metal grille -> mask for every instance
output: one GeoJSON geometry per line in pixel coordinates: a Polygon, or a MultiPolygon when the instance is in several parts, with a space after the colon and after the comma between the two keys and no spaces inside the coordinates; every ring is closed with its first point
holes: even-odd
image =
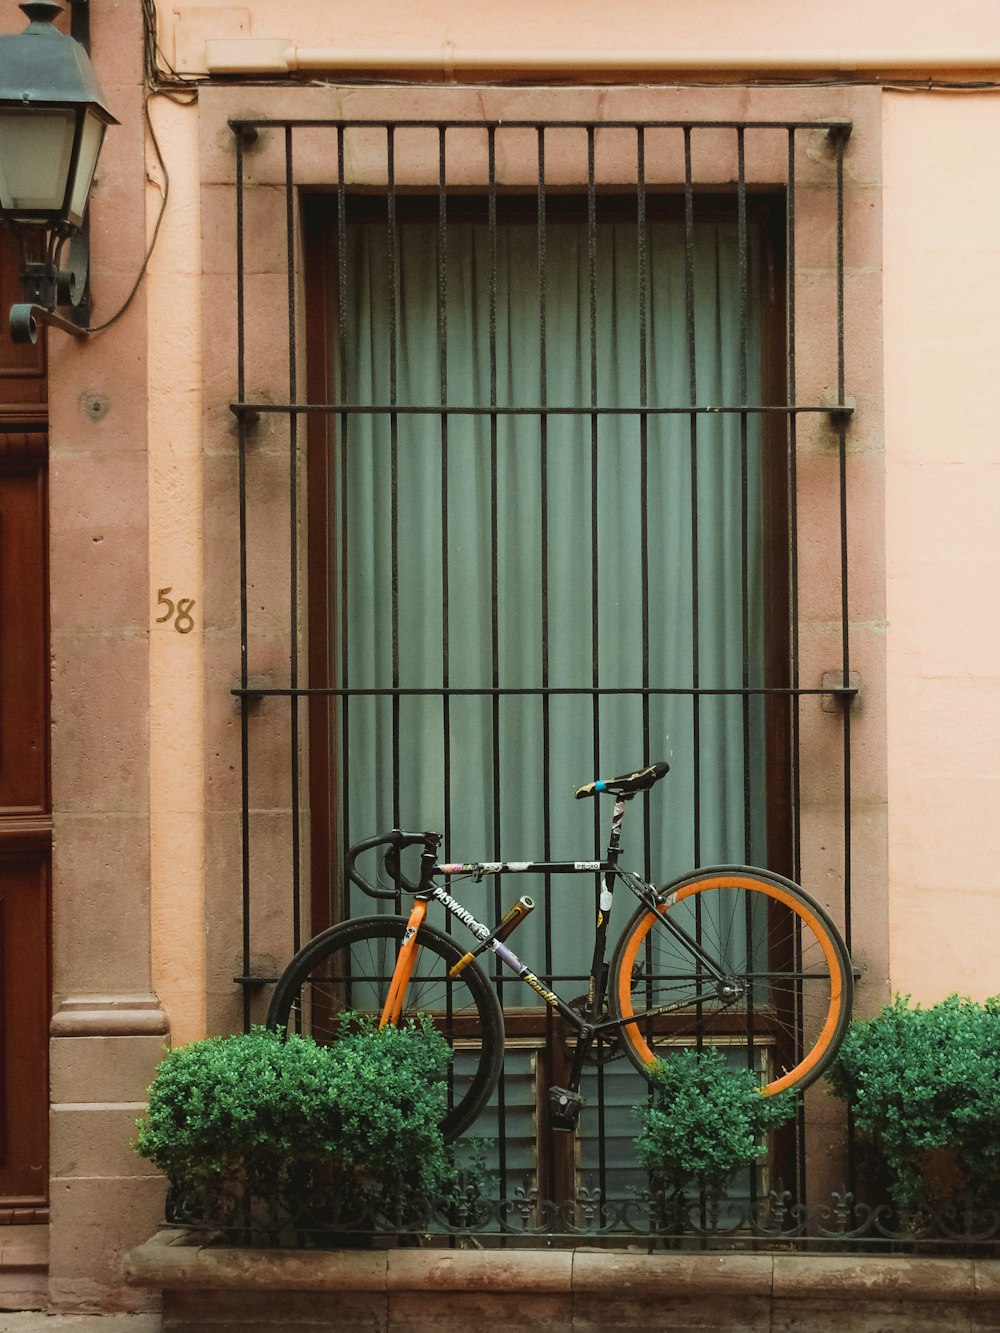
{"type": "MultiPolygon", "coordinates": [[[[550,858],[553,824],[548,780],[560,755],[556,712],[573,702],[587,732],[590,770],[563,773],[564,788],[602,774],[607,719],[622,700],[634,707],[642,748],[634,763],[654,759],[665,703],[683,709],[690,743],[690,845],[699,863],[710,758],[703,753],[704,719],[721,700],[736,700],[744,860],[760,852],[751,835],[755,802],[763,804],[770,867],[802,879],[804,847],[798,818],[811,759],[801,746],[801,709],[822,696],[845,706],[853,697],[848,623],[847,430],[844,341],[844,149],[852,128],[847,122],[718,122],[235,121],[237,384],[232,408],[239,432],[241,703],[244,1020],[252,1022],[265,984],[309,935],[342,913],[363,911],[339,883],[343,846],[378,831],[353,796],[351,709],[380,708],[391,762],[385,779],[391,823],[411,825],[404,756],[410,705],[431,697],[441,734],[440,825],[451,836],[455,716],[469,698],[484,703],[485,798],[494,845],[461,852],[500,855],[505,773],[501,763],[505,708],[530,697],[540,732],[536,770],[519,776],[540,807],[541,853],[550,858]],[[450,638],[449,529],[458,504],[443,463],[437,510],[427,517],[442,547],[440,677],[414,684],[401,625],[400,588],[406,497],[398,483],[409,420],[432,421],[444,459],[461,423],[483,422],[493,482],[481,520],[489,545],[486,668],[479,682],[456,684],[461,644],[450,638]],[[506,424],[518,417],[537,423],[541,568],[538,678],[528,685],[507,682],[501,667],[498,471],[506,424]],[[383,677],[362,679],[352,664],[346,584],[349,565],[347,461],[355,423],[387,422],[387,627],[383,677]],[[650,597],[658,537],[645,496],[657,429],[668,418],[681,424],[690,461],[689,513],[692,631],[685,679],[667,679],[651,668],[658,619],[650,597]],[[556,422],[575,421],[589,462],[590,501],[579,527],[591,595],[586,680],[568,683],[554,673],[549,644],[553,495],[544,457],[556,422]],[[699,525],[700,447],[722,418],[741,473],[733,525],[740,553],[739,667],[736,680],[714,680],[702,659],[700,548],[711,539],[699,525]],[[602,611],[598,476],[604,434],[612,420],[634,422],[641,484],[628,503],[639,524],[635,570],[638,679],[624,682],[602,672],[602,650],[615,631],[602,611]],[[503,400],[498,344],[497,239],[511,220],[534,231],[536,401],[503,400]],[[485,396],[461,401],[449,379],[449,243],[472,210],[488,249],[485,396]],[[703,226],[721,219],[732,230],[735,266],[730,333],[740,351],[734,391],[720,399],[702,393],[696,251],[703,226]],[[385,394],[354,402],[348,396],[352,234],[368,222],[385,242],[385,394]],[[401,397],[400,234],[418,217],[436,236],[433,325],[437,342],[435,383],[418,402],[401,397]],[[638,352],[630,396],[602,402],[598,388],[604,354],[599,269],[606,220],[632,230],[636,273],[633,335],[638,352]],[[566,352],[553,335],[549,297],[555,221],[572,214],[583,242],[579,398],[553,401],[547,389],[554,361],[566,352]],[[673,350],[685,391],[664,398],[649,375],[652,311],[649,226],[660,218],[675,226],[682,256],[682,336],[673,350]],[[800,553],[817,538],[839,551],[839,586],[821,589],[839,618],[836,684],[803,670],[800,553]],[[751,461],[758,446],[763,461],[764,651],[759,665],[752,650],[751,461]],[[821,533],[800,531],[799,459],[818,444],[834,462],[821,533]],[[758,290],[772,314],[762,320],[760,366],[749,361],[758,290]],[[754,764],[749,737],[761,718],[767,762],[754,764]]],[[[597,1112],[579,1157],[614,1192],[605,1125],[616,1119],[599,1070],[592,1081],[597,1112]]],[[[851,940],[850,714],[842,712],[843,894],[831,907],[851,940]]],[[[562,1057],[550,1020],[519,1011],[514,1030],[548,1044],[547,1078],[562,1057]]],[[[547,1189],[572,1193],[574,1166],[559,1147],[541,1146],[547,1189]]],[[[504,1084],[500,1087],[493,1125],[501,1179],[507,1179],[504,1084]]],[[[552,900],[545,884],[544,966],[553,978],[552,900]]],[[[646,874],[655,876],[656,818],[641,827],[646,874]]]]}

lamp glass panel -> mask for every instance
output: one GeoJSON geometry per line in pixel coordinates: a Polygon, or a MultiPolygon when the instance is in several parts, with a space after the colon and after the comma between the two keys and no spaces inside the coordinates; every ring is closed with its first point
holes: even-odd
{"type": "Polygon", "coordinates": [[[0,110],[0,204],[7,215],[16,218],[24,214],[27,220],[41,212],[59,215],[62,211],[72,159],[75,119],[74,111],[55,108],[7,109],[0,110]]]}
{"type": "Polygon", "coordinates": [[[68,212],[68,220],[76,226],[81,225],[87,206],[87,201],[103,139],[106,126],[92,111],[88,110],[83,124],[75,177],[68,212]]]}

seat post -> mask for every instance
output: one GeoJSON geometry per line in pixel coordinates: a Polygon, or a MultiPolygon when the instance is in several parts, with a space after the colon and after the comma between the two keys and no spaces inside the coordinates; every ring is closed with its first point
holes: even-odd
{"type": "Polygon", "coordinates": [[[621,849],[620,840],[623,821],[627,802],[632,799],[634,793],[617,793],[612,816],[611,831],[606,858],[609,862],[616,863],[620,855],[621,849]]]}
{"type": "MultiPolygon", "coordinates": [[[[601,877],[593,956],[587,994],[586,1019],[591,1026],[597,1022],[604,1006],[608,971],[606,956],[608,930],[613,902],[614,869],[621,851],[620,838],[626,805],[633,793],[616,792],[606,861],[609,867],[601,877]]],[[[578,1094],[583,1062],[593,1040],[593,1031],[580,1034],[568,1089],[574,1094],[578,1094]]]]}

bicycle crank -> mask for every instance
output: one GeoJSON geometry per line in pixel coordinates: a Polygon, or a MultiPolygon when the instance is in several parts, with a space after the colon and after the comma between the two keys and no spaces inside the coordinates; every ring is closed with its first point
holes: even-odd
{"type": "MultiPolygon", "coordinates": [[[[624,1057],[625,1053],[616,1031],[608,1030],[595,1035],[587,1042],[587,1050],[582,1062],[589,1066],[600,1066],[624,1057]]],[[[589,996],[581,995],[569,1001],[569,1006],[586,1022],[590,1004],[589,996]]],[[[598,1016],[595,1026],[599,1031],[607,1025],[610,1029],[610,1015],[606,1007],[598,1016]]],[[[568,1044],[574,1034],[574,1029],[563,1019],[561,1023],[562,1032],[568,1044]]],[[[579,1041],[579,1033],[575,1033],[579,1041]]]]}

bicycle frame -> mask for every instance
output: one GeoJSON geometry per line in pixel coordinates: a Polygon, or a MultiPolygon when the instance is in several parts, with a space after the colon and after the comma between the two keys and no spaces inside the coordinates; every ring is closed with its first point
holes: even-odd
{"type": "MultiPolygon", "coordinates": [[[[465,955],[456,969],[469,964],[487,949],[559,1014],[578,1034],[570,1086],[576,1088],[583,1064],[595,1040],[635,1020],[602,1017],[607,981],[607,942],[615,882],[620,879],[643,904],[655,912],[663,903],[653,885],[619,866],[621,830],[629,794],[616,796],[607,855],[601,861],[572,861],[437,863],[438,834],[426,834],[421,862],[421,881],[411,910],[379,1025],[398,1021],[419,946],[419,931],[431,900],[440,903],[447,913],[460,921],[480,943],[478,948],[465,955]],[[594,947],[584,1016],[543,984],[533,970],[510,949],[500,931],[512,913],[492,928],[480,920],[439,884],[433,882],[435,876],[473,875],[477,880],[495,874],[575,874],[597,873],[601,878],[594,947]]],[[[705,971],[712,983],[722,983],[723,971],[682,928],[665,916],[662,924],[681,941],[705,971]]],[[[654,1017],[691,1004],[689,996],[681,1003],[656,1006],[644,1012],[643,1017],[654,1017]]]]}
{"type": "Polygon", "coordinates": [[[853,968],[846,947],[826,909],[797,885],[773,872],[742,866],[699,867],[659,888],[620,865],[622,825],[628,800],[652,787],[669,769],[662,760],[620,777],[592,782],[576,790],[577,800],[608,791],[615,799],[608,850],[600,860],[439,861],[442,834],[394,829],[354,843],[345,853],[345,878],[370,898],[392,901],[396,909],[331,925],[299,951],[278,980],[266,1014],[269,1029],[301,1030],[334,1041],[358,983],[362,1011],[379,995],[377,1018],[385,1026],[423,1008],[447,1024],[445,1036],[452,1046],[469,1043],[461,1089],[446,1117],[449,1134],[458,1134],[484,1109],[501,1073],[504,1041],[503,1005],[489,983],[493,971],[519,978],[544,1002],[549,1032],[557,1014],[562,1035],[576,1034],[568,1086],[549,1088],[549,1123],[557,1129],[574,1129],[583,1103],[580,1093],[584,1063],[625,1056],[639,1072],[655,1080],[656,1060],[678,1045],[724,1042],[744,1047],[765,1096],[816,1081],[833,1059],[850,1018],[853,968]],[[491,928],[452,893],[458,878],[504,874],[594,875],[596,919],[587,991],[567,1002],[551,987],[556,975],[541,977],[515,953],[508,939],[535,904],[523,896],[491,928]],[[608,942],[615,891],[619,879],[638,901],[613,948],[608,942]],[[466,927],[472,937],[466,952],[427,920],[433,901],[466,927]],[[410,880],[401,860],[406,849],[419,849],[420,871],[410,880]],[[380,858],[373,878],[358,868],[358,858],[377,852],[380,858]],[[474,962],[489,952],[499,961],[488,969],[474,962]],[[403,893],[414,898],[409,916],[399,911],[403,893]]]}

